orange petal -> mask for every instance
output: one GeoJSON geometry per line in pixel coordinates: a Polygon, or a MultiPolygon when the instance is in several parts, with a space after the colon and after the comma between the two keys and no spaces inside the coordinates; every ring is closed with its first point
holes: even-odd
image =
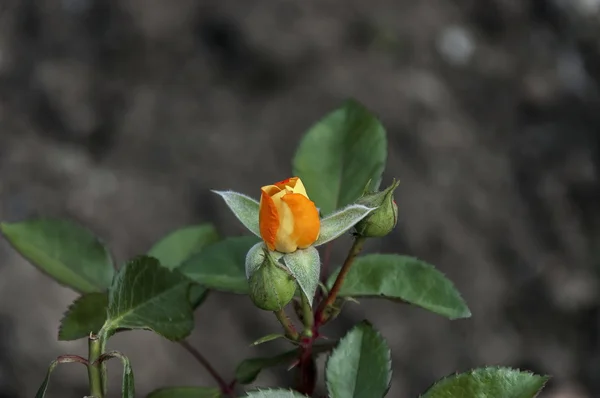
{"type": "Polygon", "coordinates": [[[270,250],[275,250],[275,242],[280,223],[278,211],[273,200],[263,188],[262,190],[259,213],[259,226],[261,237],[269,249],[270,250]]]}
{"type": "Polygon", "coordinates": [[[286,186],[289,187],[293,188],[295,186],[296,182],[299,178],[297,177],[292,177],[275,183],[274,185],[282,190],[286,188],[286,186]]]}
{"type": "Polygon", "coordinates": [[[293,193],[297,193],[301,194],[310,199],[307,194],[306,189],[300,178],[297,178],[296,176],[294,183],[293,189],[293,193]]]}
{"type": "Polygon", "coordinates": [[[282,188],[280,188],[275,185],[269,185],[261,187],[261,190],[265,192],[270,196],[272,196],[281,191],[282,191],[282,188]]]}
{"type": "Polygon", "coordinates": [[[306,248],[313,244],[318,238],[320,230],[320,223],[319,214],[315,204],[302,194],[294,193],[283,195],[281,199],[290,209],[293,215],[294,223],[294,229],[292,235],[292,239],[296,240],[299,248],[306,248]]]}

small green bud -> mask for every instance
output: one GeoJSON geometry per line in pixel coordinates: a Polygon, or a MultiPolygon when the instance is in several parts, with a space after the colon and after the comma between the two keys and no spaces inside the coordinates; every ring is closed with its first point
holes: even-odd
{"type": "Polygon", "coordinates": [[[371,193],[367,192],[355,203],[371,207],[378,208],[358,223],[355,228],[358,234],[365,237],[382,237],[390,233],[396,225],[398,216],[398,207],[394,200],[393,195],[394,190],[398,187],[399,181],[393,180],[392,184],[383,191],[371,193]]]}
{"type": "Polygon", "coordinates": [[[288,271],[274,260],[266,248],[264,251],[264,260],[252,274],[249,279],[250,297],[253,302],[258,308],[269,311],[277,311],[282,309],[293,299],[296,289],[296,281],[288,271]]]}

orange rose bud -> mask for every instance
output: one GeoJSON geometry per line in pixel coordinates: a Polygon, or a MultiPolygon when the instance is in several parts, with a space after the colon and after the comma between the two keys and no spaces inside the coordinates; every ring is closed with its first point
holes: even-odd
{"type": "Polygon", "coordinates": [[[261,188],[262,193],[260,203],[259,219],[260,235],[269,249],[285,253],[290,253],[310,246],[319,238],[320,226],[319,213],[315,205],[308,197],[304,186],[297,176],[274,184],[265,186],[261,188]]]}

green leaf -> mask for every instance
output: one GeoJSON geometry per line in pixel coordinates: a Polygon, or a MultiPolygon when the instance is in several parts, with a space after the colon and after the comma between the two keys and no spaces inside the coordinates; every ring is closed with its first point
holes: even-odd
{"type": "Polygon", "coordinates": [[[450,376],[440,380],[429,389],[421,398],[532,398],[537,396],[549,378],[548,376],[540,376],[528,372],[502,367],[487,367],[477,369],[464,373],[450,376]]]}
{"type": "Polygon", "coordinates": [[[391,351],[383,338],[368,322],[364,321],[353,328],[343,337],[328,359],[326,367],[326,381],[330,398],[369,398],[384,397],[389,389],[391,380],[391,351]]]}
{"type": "MultiPolygon", "coordinates": [[[[299,349],[294,349],[278,355],[270,357],[258,357],[246,359],[238,365],[235,371],[235,379],[242,384],[249,384],[255,381],[258,376],[263,369],[285,364],[289,364],[297,358],[300,352],[299,349]]],[[[316,355],[330,351],[334,344],[329,343],[327,344],[317,344],[313,346],[313,353],[316,355]]]]}
{"type": "Polygon", "coordinates": [[[189,296],[190,303],[193,309],[198,308],[205,300],[209,294],[209,290],[198,284],[194,284],[190,287],[189,296]]]}
{"type": "Polygon", "coordinates": [[[219,398],[221,394],[219,389],[210,387],[169,387],[167,388],[162,388],[154,391],[149,394],[146,398],[219,398]]]}
{"type": "Polygon", "coordinates": [[[36,394],[35,398],[44,398],[46,393],[49,382],[50,375],[54,369],[55,369],[59,362],[56,360],[50,364],[45,377],[36,394]]]}
{"type": "Polygon", "coordinates": [[[251,344],[251,346],[255,346],[281,338],[285,338],[285,335],[281,334],[269,334],[258,339],[251,344]]]}
{"type": "Polygon", "coordinates": [[[122,398],[135,398],[135,389],[134,376],[129,359],[125,356],[121,356],[121,358],[123,365],[122,391],[122,398]]]}
{"type": "MultiPolygon", "coordinates": [[[[471,317],[471,312],[451,281],[431,265],[412,257],[393,254],[373,254],[358,258],[352,266],[339,292],[340,297],[382,297],[392,299],[398,299],[423,308],[451,319],[466,318],[471,317]]],[[[332,286],[339,270],[328,279],[328,287],[332,286]]]]}
{"type": "Polygon", "coordinates": [[[251,391],[247,393],[246,397],[257,398],[306,398],[307,396],[292,390],[280,389],[260,389],[255,391],[251,391]]]}
{"type": "Polygon", "coordinates": [[[306,249],[300,249],[292,253],[287,254],[283,256],[284,263],[292,275],[293,275],[301,289],[308,299],[308,301],[311,305],[319,282],[320,268],[321,267],[319,253],[314,247],[311,246],[306,249]]]}
{"type": "Polygon", "coordinates": [[[112,351],[103,355],[104,357],[109,358],[118,358],[122,363],[123,368],[122,385],[122,398],[135,398],[135,393],[134,376],[130,361],[127,357],[118,351],[112,351]]]}
{"type": "Polygon", "coordinates": [[[109,291],[108,318],[102,330],[109,334],[118,328],[151,330],[170,340],[180,340],[187,336],[193,328],[193,317],[188,295],[191,281],[176,270],[169,270],[161,266],[155,258],[144,256],[140,256],[125,264],[118,272],[109,291]]]}
{"type": "Polygon", "coordinates": [[[16,223],[1,223],[0,228],[5,237],[19,253],[34,265],[62,284],[84,293],[103,291],[110,286],[114,272],[114,267],[110,254],[104,245],[88,230],[69,221],[43,218],[16,223]]]}
{"type": "Polygon", "coordinates": [[[230,209],[238,219],[247,229],[258,237],[260,237],[259,220],[259,202],[258,202],[250,197],[240,193],[232,191],[212,191],[222,197],[230,209]]]}
{"type": "Polygon", "coordinates": [[[234,238],[227,238],[207,247],[200,252],[192,256],[177,269],[194,281],[208,288],[232,293],[247,294],[249,290],[248,284],[245,272],[245,264],[246,256],[251,247],[257,243],[256,237],[238,237],[234,238]]]}
{"type": "Polygon", "coordinates": [[[172,232],[156,243],[149,251],[147,255],[157,258],[163,266],[172,269],[177,267],[184,261],[192,255],[198,252],[206,246],[219,241],[219,236],[215,227],[211,224],[204,224],[200,225],[185,227],[172,232]]]}
{"type": "Polygon", "coordinates": [[[99,293],[95,292],[82,295],[73,302],[65,314],[61,321],[59,330],[58,339],[62,341],[68,341],[88,337],[91,332],[98,333],[106,320],[107,313],[108,299],[107,293],[99,293]]]}
{"type": "Polygon", "coordinates": [[[321,220],[320,231],[319,237],[313,246],[317,247],[333,240],[337,238],[355,226],[360,221],[375,209],[361,205],[353,204],[331,214],[321,220]]]}
{"type": "Polygon", "coordinates": [[[294,175],[301,178],[311,198],[325,215],[354,202],[362,193],[369,180],[379,181],[385,166],[387,155],[387,144],[385,131],[379,120],[358,102],[350,100],[312,126],[302,139],[293,160],[294,175]]]}
{"type": "MultiPolygon", "coordinates": [[[[149,251],[148,255],[158,259],[162,266],[171,269],[179,267],[186,259],[199,252],[205,247],[216,242],[220,239],[215,227],[211,224],[201,224],[203,225],[185,227],[172,232],[155,244],[149,251]]],[[[190,302],[194,309],[198,308],[204,301],[209,291],[205,287],[198,285],[193,285],[190,289],[190,302]]]]}

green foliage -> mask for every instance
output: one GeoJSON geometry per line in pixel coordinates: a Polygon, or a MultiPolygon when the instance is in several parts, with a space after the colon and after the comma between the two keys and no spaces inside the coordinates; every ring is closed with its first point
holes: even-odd
{"type": "Polygon", "coordinates": [[[113,351],[104,355],[107,359],[117,358],[122,362],[123,369],[122,382],[122,386],[121,390],[122,398],[135,398],[134,376],[130,362],[130,360],[124,355],[117,351],[113,351]]]}
{"type": "Polygon", "coordinates": [[[473,370],[469,372],[450,376],[439,381],[424,394],[421,398],[456,398],[460,397],[477,398],[535,398],[550,377],[536,375],[531,373],[503,367],[487,367],[473,370]]]}
{"type": "Polygon", "coordinates": [[[122,398],[135,398],[135,390],[134,375],[130,363],[129,359],[125,357],[122,358],[123,364],[123,368],[122,391],[122,398]]]}
{"type": "Polygon", "coordinates": [[[0,228],[5,237],[20,254],[34,265],[60,283],[83,293],[96,292],[101,292],[110,286],[114,272],[114,266],[109,252],[99,240],[88,230],[66,220],[48,219],[44,218],[16,223],[1,223],[0,228]]]}
{"type": "Polygon", "coordinates": [[[375,398],[385,396],[390,386],[392,372],[391,367],[391,352],[384,339],[369,323],[365,321],[357,325],[347,333],[334,350],[328,360],[326,368],[326,379],[330,398],[375,398]]]}
{"type": "MultiPolygon", "coordinates": [[[[311,127],[299,144],[293,162],[294,174],[302,179],[309,196],[321,210],[319,238],[312,246],[290,253],[271,252],[259,238],[259,202],[248,196],[232,191],[215,191],[253,236],[220,238],[213,224],[194,225],[175,230],[154,244],[147,254],[129,260],[116,272],[108,249],[88,230],[65,220],[45,219],[0,224],[3,235],[21,255],[57,281],[82,293],[68,309],[60,323],[59,340],[73,340],[89,336],[88,359],[75,355],[63,355],[51,364],[36,396],[44,398],[50,375],[58,363],[77,362],[87,367],[91,395],[97,398],[107,398],[106,360],[118,357],[123,363],[122,398],[133,398],[135,394],[133,373],[129,359],[118,351],[106,352],[107,340],[118,331],[146,328],[174,342],[185,338],[194,328],[193,310],[202,303],[211,290],[249,295],[256,307],[274,312],[282,328],[255,341],[254,346],[282,338],[294,348],[277,355],[244,359],[236,368],[234,380],[224,380],[200,352],[185,341],[181,344],[202,364],[220,387],[171,387],[154,390],[148,398],[216,398],[234,396],[233,387],[253,383],[264,369],[282,365],[297,372],[297,392],[289,389],[260,389],[248,392],[244,396],[258,398],[296,398],[314,395],[318,371],[317,362],[319,354],[330,353],[325,370],[325,380],[330,398],[384,398],[390,387],[392,371],[390,350],[385,340],[367,320],[356,325],[339,341],[319,344],[323,326],[337,317],[354,297],[383,298],[415,305],[451,319],[471,317],[470,310],[451,281],[431,265],[414,258],[395,254],[373,254],[357,257],[367,239],[384,236],[393,230],[400,215],[392,194],[398,185],[395,179],[385,191],[378,192],[386,160],[387,141],[385,130],[375,116],[356,101],[348,101],[311,127]],[[343,266],[331,275],[321,275],[321,260],[316,247],[331,241],[352,230],[354,240],[343,266]],[[301,325],[288,319],[285,308],[290,300],[301,325]],[[316,294],[319,285],[323,294],[316,294]]],[[[421,398],[534,398],[549,378],[503,367],[489,367],[447,377],[434,384],[421,398]]],[[[298,238],[301,234],[301,223],[281,222],[278,231],[298,238]]],[[[229,343],[217,337],[211,343],[222,346],[229,343]]],[[[301,208],[290,220],[303,216],[301,208]]],[[[148,360],[154,360],[150,346],[148,360]]],[[[293,211],[284,205],[282,212],[293,211]]]]}
{"type": "Polygon", "coordinates": [[[251,344],[251,346],[255,346],[281,338],[285,338],[285,335],[281,334],[269,334],[258,339],[251,344]]]}
{"type": "Polygon", "coordinates": [[[193,284],[190,288],[188,297],[191,305],[193,309],[197,308],[202,304],[209,294],[209,290],[208,290],[202,286],[197,284],[193,284]]]}
{"type": "Polygon", "coordinates": [[[313,246],[306,249],[298,250],[283,257],[285,264],[296,280],[302,291],[311,303],[318,285],[321,265],[318,251],[313,246]]]}
{"type": "Polygon", "coordinates": [[[59,363],[56,359],[55,361],[52,362],[48,368],[46,375],[35,396],[35,398],[44,398],[48,387],[50,376],[53,371],[59,363]]]}
{"type": "Polygon", "coordinates": [[[232,293],[247,294],[249,290],[245,272],[245,263],[246,255],[252,246],[257,243],[256,237],[238,237],[234,238],[227,238],[207,247],[200,252],[192,256],[177,269],[192,280],[208,288],[232,293]]]}
{"type": "MultiPolygon", "coordinates": [[[[242,224],[256,236],[260,237],[259,222],[258,218],[259,210],[259,202],[243,194],[231,191],[212,191],[222,197],[230,209],[242,224]]],[[[258,189],[257,192],[261,192],[258,189]]]]}
{"type": "MultiPolygon", "coordinates": [[[[471,316],[470,310],[451,281],[429,264],[411,257],[392,254],[372,254],[357,259],[347,276],[339,294],[342,297],[381,297],[401,300],[428,310],[451,319],[466,318],[471,316]]],[[[335,272],[329,279],[328,286],[332,285],[338,272],[335,272]]]]}
{"type": "Polygon", "coordinates": [[[81,296],[73,302],[61,321],[59,330],[58,339],[65,341],[80,339],[89,336],[90,332],[95,334],[99,332],[106,320],[108,303],[108,295],[105,293],[88,293],[81,296]]]}
{"type": "Polygon", "coordinates": [[[329,242],[337,238],[352,228],[365,217],[375,209],[360,205],[354,204],[345,207],[329,215],[321,220],[320,231],[319,237],[313,246],[319,246],[329,242]]]}
{"type": "Polygon", "coordinates": [[[108,311],[108,318],[102,329],[108,336],[117,329],[146,329],[151,330],[170,340],[179,340],[185,338],[191,331],[193,327],[193,320],[192,309],[189,302],[188,293],[191,281],[176,270],[171,271],[161,266],[155,258],[144,256],[140,256],[125,264],[118,272],[109,290],[108,311]]]}
{"type": "Polygon", "coordinates": [[[168,388],[162,388],[154,391],[149,394],[146,398],[217,398],[221,397],[221,393],[219,389],[215,388],[207,387],[170,387],[168,388]]]}
{"type": "Polygon", "coordinates": [[[301,178],[311,198],[326,216],[335,210],[352,203],[361,196],[364,188],[370,180],[379,181],[383,172],[387,156],[387,143],[385,130],[377,118],[359,103],[351,100],[326,116],[309,129],[301,141],[293,160],[293,174],[301,178]]]}
{"type": "Polygon", "coordinates": [[[203,225],[191,226],[179,229],[172,232],[156,243],[149,251],[148,255],[158,259],[161,265],[170,269],[177,268],[181,263],[206,246],[219,241],[219,236],[215,227],[211,224],[201,224],[203,225]]]}
{"type": "MultiPolygon", "coordinates": [[[[215,227],[211,224],[201,224],[203,225],[190,226],[178,229],[170,233],[155,244],[148,253],[149,256],[157,258],[162,266],[171,269],[179,267],[182,263],[193,255],[199,252],[205,247],[216,242],[220,239],[215,227]]],[[[193,285],[190,289],[189,298],[193,309],[197,308],[202,304],[207,296],[208,291],[204,286],[198,285],[193,285]]]]}

